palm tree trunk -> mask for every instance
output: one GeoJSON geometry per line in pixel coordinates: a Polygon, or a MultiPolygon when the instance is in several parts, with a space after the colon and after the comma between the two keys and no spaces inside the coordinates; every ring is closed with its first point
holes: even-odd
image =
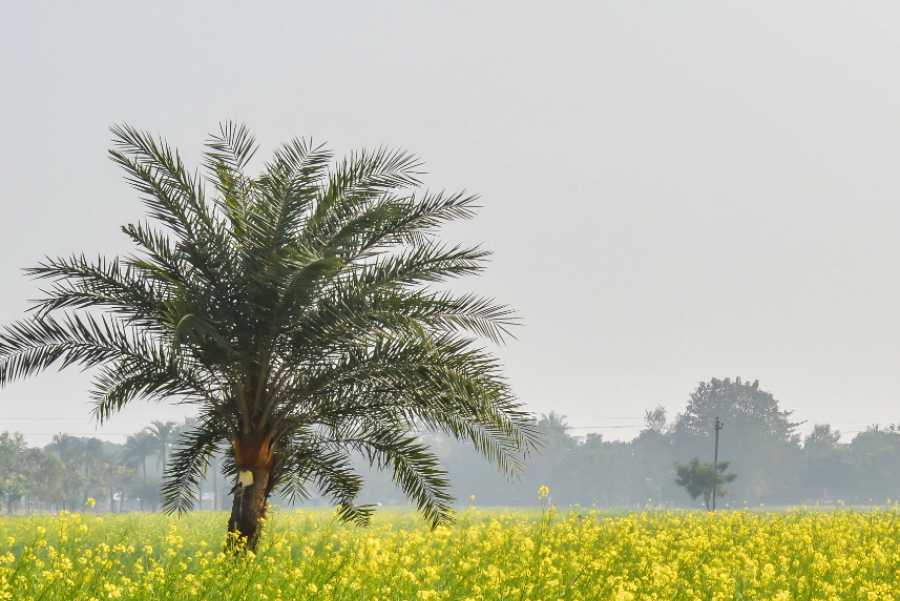
{"type": "Polygon", "coordinates": [[[228,525],[229,532],[235,533],[246,540],[247,549],[255,549],[261,533],[261,521],[265,516],[267,500],[271,490],[271,474],[273,462],[272,450],[270,441],[253,437],[246,437],[234,442],[235,462],[239,472],[237,485],[235,489],[232,510],[228,525]]]}
{"type": "Polygon", "coordinates": [[[260,521],[265,517],[269,488],[269,471],[267,467],[252,469],[253,477],[253,483],[248,486],[238,485],[235,491],[231,514],[228,525],[229,532],[233,532],[246,539],[247,548],[255,550],[261,531],[260,521]]]}

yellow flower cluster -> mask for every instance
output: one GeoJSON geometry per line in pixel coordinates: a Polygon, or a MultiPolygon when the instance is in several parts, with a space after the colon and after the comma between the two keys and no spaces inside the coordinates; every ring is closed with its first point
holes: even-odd
{"type": "Polygon", "coordinates": [[[181,518],[142,514],[103,516],[95,514],[0,518],[0,600],[30,601],[183,600],[419,600],[469,601],[500,600],[649,600],[722,601],[727,600],[900,601],[900,511],[848,512],[651,512],[616,515],[593,512],[500,512],[471,508],[458,514],[456,525],[429,530],[414,513],[384,512],[366,529],[338,524],[331,513],[320,511],[274,512],[256,553],[226,553],[222,513],[197,513],[181,518]]]}

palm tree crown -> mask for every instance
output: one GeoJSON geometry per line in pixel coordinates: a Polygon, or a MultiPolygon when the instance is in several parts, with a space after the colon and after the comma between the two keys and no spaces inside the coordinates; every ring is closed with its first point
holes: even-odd
{"type": "Polygon", "coordinates": [[[148,209],[149,220],[121,228],[137,248],[130,257],[89,259],[84,255],[47,259],[28,273],[51,282],[28,318],[0,331],[0,385],[54,366],[98,367],[91,392],[101,422],[136,398],[195,404],[199,419],[170,457],[163,494],[168,510],[185,510],[193,506],[198,479],[217,448],[226,449],[237,488],[230,527],[255,541],[258,519],[273,488],[301,497],[312,484],[336,501],[342,518],[364,523],[372,510],[355,502],[363,481],[350,464],[354,453],[361,453],[376,467],[391,469],[396,482],[434,525],[450,517],[451,504],[446,473],[418,432],[439,431],[470,442],[505,471],[515,470],[523,452],[535,442],[532,420],[512,394],[495,357],[479,345],[479,338],[502,343],[516,321],[511,310],[485,297],[436,289],[433,285],[483,270],[488,253],[480,248],[446,245],[434,237],[442,223],[474,216],[476,198],[468,194],[418,192],[421,162],[403,151],[357,151],[335,164],[327,148],[298,138],[280,147],[254,178],[244,172],[258,148],[247,128],[227,123],[206,142],[205,177],[187,170],[179,154],[164,141],[126,125],[113,127],[112,160],[123,168],[148,209]]]}

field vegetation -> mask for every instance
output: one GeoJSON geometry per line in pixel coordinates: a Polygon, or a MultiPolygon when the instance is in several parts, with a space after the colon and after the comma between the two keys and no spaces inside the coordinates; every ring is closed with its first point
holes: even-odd
{"type": "Polygon", "coordinates": [[[900,598],[900,513],[894,510],[858,511],[721,512],[717,513],[653,511],[615,515],[592,511],[515,511],[468,509],[459,513],[454,524],[431,530],[415,512],[389,511],[378,514],[369,528],[344,524],[328,511],[271,511],[257,552],[223,553],[222,514],[203,511],[179,518],[155,514],[96,515],[89,512],[0,519],[0,598],[19,601],[236,599],[447,600],[676,600],[888,600],[900,598]]]}

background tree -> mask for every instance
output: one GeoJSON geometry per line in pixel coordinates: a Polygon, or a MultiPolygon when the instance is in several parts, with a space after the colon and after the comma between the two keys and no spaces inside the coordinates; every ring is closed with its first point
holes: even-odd
{"type": "Polygon", "coordinates": [[[741,477],[732,490],[735,495],[755,505],[765,498],[781,501],[795,494],[796,480],[795,474],[802,470],[799,435],[795,431],[800,424],[790,420],[791,412],[782,410],[772,394],[760,388],[758,381],[746,382],[739,379],[715,379],[700,383],[690,397],[686,408],[676,419],[671,432],[675,460],[684,462],[693,457],[710,455],[713,447],[713,428],[716,416],[721,417],[725,425],[720,438],[720,456],[728,459],[741,477]]]}
{"type": "Polygon", "coordinates": [[[128,437],[125,442],[123,458],[127,465],[139,468],[143,482],[146,483],[147,479],[146,459],[158,451],[157,443],[152,434],[145,429],[128,437]]]}
{"type": "Polygon", "coordinates": [[[132,481],[128,489],[128,494],[137,499],[141,510],[145,510],[149,499],[151,505],[155,505],[158,498],[159,485],[158,481],[148,481],[147,470],[147,459],[159,452],[158,442],[146,427],[145,429],[128,437],[125,443],[122,456],[125,465],[136,469],[141,475],[141,480],[137,482],[132,481]]]}
{"type": "Polygon", "coordinates": [[[111,462],[109,478],[109,489],[110,493],[109,508],[110,512],[123,511],[128,494],[134,480],[136,470],[128,465],[123,461],[119,460],[111,462]],[[118,509],[116,506],[116,500],[118,497],[118,509]]]}
{"type": "Polygon", "coordinates": [[[671,458],[673,454],[673,439],[668,433],[669,427],[666,409],[660,406],[645,412],[644,419],[645,425],[630,445],[632,453],[631,461],[632,465],[631,469],[635,476],[631,488],[636,490],[631,494],[640,494],[641,498],[649,502],[662,500],[671,487],[671,458]],[[669,457],[669,463],[661,461],[661,457],[669,457]]]}
{"type": "Polygon", "coordinates": [[[27,490],[29,471],[26,464],[26,458],[27,446],[23,436],[18,433],[3,432],[0,436],[0,502],[5,503],[7,512],[12,513],[14,505],[20,500],[27,490]]]}
{"type": "Polygon", "coordinates": [[[542,447],[534,453],[525,469],[519,484],[517,497],[519,503],[526,503],[533,499],[538,486],[548,485],[553,492],[557,487],[561,489],[570,484],[569,480],[575,475],[561,464],[577,446],[577,442],[570,435],[566,416],[552,412],[541,416],[536,425],[536,429],[541,433],[542,447]]]}
{"type": "Polygon", "coordinates": [[[87,440],[66,434],[59,434],[54,436],[52,442],[45,448],[59,458],[63,466],[63,472],[64,478],[62,487],[65,495],[62,501],[63,509],[72,510],[82,507],[87,496],[88,480],[86,476],[90,469],[86,452],[87,440]]]}
{"type": "Polygon", "coordinates": [[[848,491],[850,484],[845,465],[846,461],[846,453],[840,442],[841,434],[826,424],[817,424],[804,440],[803,449],[805,468],[801,473],[806,495],[810,498],[827,500],[837,498],[848,491]]]}
{"type": "Polygon", "coordinates": [[[668,418],[666,409],[662,406],[658,406],[654,409],[645,411],[644,416],[645,427],[644,431],[652,432],[660,435],[664,435],[668,427],[668,418]]]}
{"type": "Polygon", "coordinates": [[[79,507],[83,507],[89,497],[104,498],[109,494],[112,467],[107,445],[101,439],[93,438],[83,438],[80,458],[84,476],[82,493],[77,505],[79,507]]]}
{"type": "Polygon", "coordinates": [[[516,468],[520,454],[534,442],[531,419],[511,393],[496,359],[478,345],[480,337],[502,343],[515,321],[509,309],[487,298],[432,288],[434,284],[481,271],[489,254],[480,248],[444,245],[435,238],[442,223],[474,216],[476,198],[465,194],[419,193],[421,162],[405,152],[384,150],[354,152],[334,165],[328,149],[297,138],[279,148],[257,177],[245,171],[258,146],[245,128],[226,123],[209,139],[205,155],[206,178],[191,173],[166,142],[127,126],[114,126],[111,156],[143,199],[151,220],[122,228],[136,247],[136,255],[91,261],[83,255],[47,260],[29,273],[53,282],[29,317],[0,332],[0,385],[27,377],[54,365],[99,368],[92,390],[96,416],[102,421],[136,398],[167,399],[196,406],[198,422],[172,454],[163,491],[168,510],[191,509],[208,460],[224,443],[238,485],[228,527],[255,544],[268,497],[277,486],[293,496],[305,496],[311,483],[337,502],[342,519],[366,522],[373,508],[356,503],[363,481],[352,465],[354,451],[376,466],[390,469],[396,483],[434,525],[449,519],[452,501],[446,471],[416,431],[431,430],[468,441],[507,472],[516,468]]]}
{"type": "Polygon", "coordinates": [[[874,426],[858,434],[848,446],[847,451],[852,466],[847,501],[863,504],[883,503],[887,499],[900,500],[900,464],[897,460],[900,455],[900,436],[895,429],[874,426]]]}
{"type": "Polygon", "coordinates": [[[710,463],[701,463],[698,458],[693,458],[688,465],[676,464],[676,483],[685,489],[693,501],[699,497],[703,496],[705,506],[708,511],[712,509],[711,502],[714,489],[717,496],[722,496],[726,493],[722,485],[734,481],[737,475],[726,473],[728,462],[719,462],[715,467],[710,463]]]}
{"type": "Polygon", "coordinates": [[[178,430],[177,423],[170,421],[164,422],[156,420],[152,422],[147,431],[156,445],[158,451],[157,460],[162,473],[165,473],[169,450],[172,445],[175,441],[178,430]]]}
{"type": "Polygon", "coordinates": [[[66,499],[66,469],[64,464],[56,453],[46,447],[42,449],[33,449],[32,465],[36,466],[32,482],[31,495],[36,502],[43,505],[45,509],[58,510],[62,508],[66,499]]]}

